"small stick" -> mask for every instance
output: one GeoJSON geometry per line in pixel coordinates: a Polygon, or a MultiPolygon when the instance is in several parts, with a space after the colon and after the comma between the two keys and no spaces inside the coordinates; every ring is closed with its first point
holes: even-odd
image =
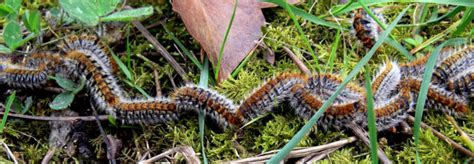
{"type": "MultiPolygon", "coordinates": [[[[156,39],[139,21],[135,20],[131,22],[142,34],[157,50],[171,65],[182,78],[183,78],[186,82],[188,78],[185,71],[184,70],[171,55],[156,39]]],[[[124,8],[131,9],[131,7],[127,6],[124,8]]]]}
{"type": "Polygon", "coordinates": [[[288,48],[284,46],[283,48],[285,52],[287,52],[289,56],[295,63],[302,72],[310,76],[311,75],[311,71],[309,71],[309,70],[299,58],[288,48]]]}
{"type": "Polygon", "coordinates": [[[470,138],[458,125],[452,116],[447,115],[448,120],[452,123],[460,134],[461,136],[462,141],[464,141],[467,146],[468,144],[468,149],[469,147],[471,151],[474,151],[474,143],[470,138]]]}
{"type": "MultiPolygon", "coordinates": [[[[421,122],[420,126],[424,129],[426,129],[431,130],[434,135],[442,140],[446,141],[449,144],[455,148],[453,149],[455,149],[471,157],[474,157],[474,153],[465,148],[461,145],[452,140],[441,133],[433,128],[422,122],[421,122]]],[[[415,119],[413,116],[408,116],[408,120],[412,123],[414,123],[415,119]]]]}
{"type": "Polygon", "coordinates": [[[91,104],[91,106],[93,113],[95,117],[96,122],[99,128],[99,130],[104,141],[107,147],[107,157],[112,164],[115,164],[116,162],[117,161],[113,158],[115,155],[116,154],[112,154],[112,149],[113,149],[111,144],[99,120],[99,118],[96,110],[93,104],[91,104]]]}
{"type": "Polygon", "coordinates": [[[48,150],[48,151],[44,158],[42,159],[41,164],[46,164],[50,163],[51,158],[53,157],[56,150],[56,149],[54,146],[52,149],[48,150]]]}
{"type": "Polygon", "coordinates": [[[173,87],[174,91],[175,89],[176,91],[177,87],[176,83],[175,83],[173,78],[171,74],[170,76],[170,74],[165,72],[165,73],[169,78],[173,87]]]}
{"type": "Polygon", "coordinates": [[[156,89],[156,95],[157,97],[161,97],[162,96],[161,87],[159,79],[158,71],[155,69],[153,71],[155,81],[156,89]]]}
{"type": "Polygon", "coordinates": [[[400,121],[400,125],[402,129],[402,132],[406,134],[412,134],[412,130],[411,128],[406,121],[402,121],[401,123],[400,121]]]}
{"type": "Polygon", "coordinates": [[[176,147],[168,150],[158,155],[146,160],[140,161],[139,160],[138,164],[147,164],[152,163],[160,159],[175,153],[179,153],[183,154],[187,162],[187,163],[196,164],[200,163],[199,158],[197,157],[195,152],[191,147],[187,146],[179,146],[181,147],[176,147]]]}
{"type": "Polygon", "coordinates": [[[274,65],[275,61],[275,55],[274,51],[269,48],[264,42],[259,42],[258,45],[260,47],[265,50],[264,51],[264,53],[263,51],[265,61],[270,64],[273,65],[274,65]]]}
{"type": "MultiPolygon", "coordinates": [[[[36,116],[24,115],[20,114],[8,113],[8,115],[9,117],[25,119],[41,121],[73,121],[77,120],[90,121],[94,121],[97,119],[93,116],[89,116],[73,117],[56,117],[40,116],[36,116]]],[[[108,120],[108,115],[99,115],[98,117],[100,121],[107,120],[108,120]]],[[[1,117],[2,116],[6,113],[3,112],[0,112],[1,117]]],[[[1,108],[0,109],[4,110],[5,109],[1,108]]]]}
{"type": "MultiPolygon", "coordinates": [[[[366,134],[365,130],[364,130],[359,126],[354,123],[350,123],[347,125],[349,129],[351,129],[354,134],[365,144],[370,147],[370,142],[366,134]]],[[[383,150],[379,147],[377,147],[377,153],[378,157],[382,163],[386,163],[387,164],[392,163],[385,154],[383,150]]]]}
{"type": "Polygon", "coordinates": [[[13,154],[9,148],[7,144],[6,144],[2,141],[0,141],[0,142],[3,146],[5,149],[5,150],[10,158],[12,159],[14,164],[18,164],[18,162],[13,154]]]}
{"type": "Polygon", "coordinates": [[[44,90],[50,92],[56,93],[60,93],[64,92],[64,89],[56,87],[45,87],[44,90]]]}
{"type": "MultiPolygon", "coordinates": [[[[357,140],[357,138],[355,137],[351,137],[344,139],[327,144],[323,145],[305,148],[291,151],[287,157],[285,158],[293,158],[306,156],[315,152],[323,151],[329,149],[345,145],[353,142],[357,140]]],[[[277,153],[279,150],[276,150],[265,153],[265,155],[243,159],[233,161],[225,162],[223,163],[242,163],[261,162],[270,159],[273,155],[277,153]]]]}
{"type": "Polygon", "coordinates": [[[322,159],[329,154],[342,147],[343,146],[341,146],[333,148],[329,149],[328,149],[324,151],[312,154],[299,160],[296,162],[297,164],[308,163],[314,163],[322,159]]]}

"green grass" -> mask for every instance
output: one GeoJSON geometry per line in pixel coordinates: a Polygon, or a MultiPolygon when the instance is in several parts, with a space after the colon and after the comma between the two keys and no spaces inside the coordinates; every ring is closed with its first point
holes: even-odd
{"type": "Polygon", "coordinates": [[[325,70],[325,72],[333,73],[331,72],[333,72],[334,62],[335,57],[336,59],[336,54],[337,48],[339,44],[341,36],[341,32],[339,29],[336,34],[336,38],[335,40],[331,46],[331,51],[330,55],[326,68],[327,68],[330,70],[328,71],[325,70]]]}
{"type": "Polygon", "coordinates": [[[16,91],[12,91],[14,92],[8,97],[7,102],[6,104],[4,113],[5,113],[2,118],[2,120],[0,124],[0,133],[1,133],[5,132],[3,131],[7,120],[8,114],[11,109],[13,102],[16,96],[16,91]]]}
{"type": "Polygon", "coordinates": [[[225,46],[228,36],[229,33],[231,29],[235,16],[235,15],[239,1],[240,0],[235,0],[235,2],[232,13],[230,20],[225,33],[223,41],[221,45],[217,62],[217,65],[215,67],[215,78],[217,81],[219,74],[220,68],[225,46]]]}
{"type": "MultiPolygon", "coordinates": [[[[377,142],[378,144],[377,132],[376,121],[376,117],[374,109],[374,103],[373,92],[371,86],[371,81],[369,71],[365,71],[364,77],[365,79],[366,99],[367,109],[368,126],[369,130],[370,147],[371,151],[372,162],[373,164],[377,164],[378,162],[377,147],[378,149],[377,142]]],[[[368,69],[368,67],[365,68],[368,69]]]]}
{"type": "MultiPolygon", "coordinates": [[[[199,134],[201,142],[202,149],[201,153],[202,151],[203,162],[206,164],[208,163],[208,160],[206,155],[206,151],[204,143],[204,133],[205,119],[205,115],[203,110],[205,110],[206,109],[201,109],[201,111],[199,111],[199,134]]],[[[203,70],[202,68],[199,82],[199,86],[205,88],[207,88],[208,84],[209,75],[208,60],[205,60],[203,70]]]]}

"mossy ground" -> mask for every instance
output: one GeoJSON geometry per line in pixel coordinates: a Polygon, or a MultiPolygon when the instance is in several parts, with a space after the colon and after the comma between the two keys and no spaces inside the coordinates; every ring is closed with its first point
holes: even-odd
{"type": "MultiPolygon", "coordinates": [[[[234,100],[241,100],[264,80],[282,72],[299,71],[295,65],[282,50],[282,46],[288,47],[298,56],[303,58],[306,65],[312,70],[316,67],[289,16],[283,9],[272,8],[264,10],[268,24],[262,29],[265,36],[264,43],[276,53],[276,63],[273,65],[266,63],[260,50],[255,52],[236,77],[232,77],[216,86],[214,81],[211,81],[212,88],[234,100]]],[[[275,112],[264,117],[237,133],[228,129],[220,133],[206,127],[205,140],[206,152],[210,161],[223,161],[254,156],[258,154],[283,147],[304,124],[303,120],[287,111],[292,110],[284,105],[275,109],[275,112]]],[[[117,160],[136,161],[147,153],[156,154],[180,145],[189,145],[199,154],[201,149],[198,131],[198,116],[190,115],[179,121],[158,125],[128,126],[116,126],[108,122],[102,122],[106,132],[122,140],[123,146],[117,156],[117,160]]],[[[34,121],[18,119],[9,119],[3,134],[2,141],[7,143],[18,158],[24,161],[40,161],[48,150],[49,127],[47,122],[34,121]]],[[[122,55],[121,59],[130,67],[135,78],[130,82],[142,88],[151,95],[155,95],[153,69],[158,71],[162,89],[165,94],[174,88],[170,76],[178,86],[183,85],[170,65],[160,56],[147,56],[153,61],[158,64],[158,68],[154,67],[135,56],[122,55]]],[[[420,137],[420,157],[422,161],[442,163],[449,162],[462,162],[469,159],[429,132],[423,130],[420,137]]],[[[179,17],[172,12],[170,4],[164,0],[152,3],[158,13],[142,22],[146,25],[166,19],[165,26],[172,31],[183,44],[195,54],[199,54],[199,46],[186,31],[179,17]]],[[[322,68],[327,69],[325,66],[330,56],[331,46],[334,41],[337,30],[317,25],[298,18],[306,35],[309,39],[319,58],[322,68]]],[[[415,148],[412,137],[400,134],[382,133],[379,137],[380,144],[386,151],[389,158],[400,163],[413,163],[415,159],[415,148]],[[398,134],[404,139],[396,139],[398,134]]],[[[350,31],[343,31],[341,41],[337,48],[333,72],[340,74],[344,77],[366,52],[358,46],[350,31]]],[[[370,163],[369,148],[358,141],[332,153],[320,163],[348,162],[370,163]]],[[[189,72],[194,82],[198,82],[199,76],[197,67],[180,55],[173,45],[172,37],[159,26],[148,29],[189,72]]],[[[308,136],[301,141],[298,146],[312,146],[324,144],[348,137],[352,133],[335,130],[326,131],[313,129],[308,136]]],[[[459,143],[459,135],[443,114],[436,112],[426,112],[423,121],[459,143]]],[[[129,42],[131,54],[145,54],[155,51],[133,26],[127,25],[120,29],[123,37],[127,37],[126,31],[130,30],[129,42]]],[[[407,60],[394,49],[384,44],[371,61],[369,69],[372,74],[377,70],[377,66],[388,59],[397,60],[402,62],[407,60]]],[[[94,152],[94,158],[98,160],[106,160],[105,146],[94,122],[89,122],[86,126],[94,152]]],[[[54,95],[34,95],[34,105],[26,114],[30,115],[47,116],[52,112],[47,105],[54,95]]],[[[425,41],[448,27],[451,23],[441,22],[422,28],[425,41]]],[[[329,9],[336,4],[336,0],[324,0],[316,3],[311,13],[317,15],[327,14],[329,9]]],[[[474,134],[474,116],[470,113],[458,119],[458,123],[468,134],[474,134]]],[[[389,23],[407,4],[387,4],[379,7],[391,8],[383,11],[389,23]]],[[[398,40],[409,38],[414,27],[397,27],[392,34],[398,40]]],[[[126,54],[126,41],[120,41],[110,46],[116,54],[126,54]]],[[[25,7],[49,10],[57,2],[40,3],[28,3],[25,7]]],[[[81,114],[91,114],[79,102],[88,102],[86,98],[79,98],[78,102],[73,103],[72,109],[82,111],[81,114]]],[[[350,13],[338,16],[342,27],[348,27],[350,13]]],[[[52,161],[75,160],[58,151],[52,161]]],[[[411,9],[401,22],[408,24],[413,18],[414,9],[411,9]]],[[[137,90],[125,85],[130,95],[141,96],[137,90]]],[[[298,6],[308,11],[313,3],[309,1],[298,6]]],[[[56,33],[64,35],[72,32],[59,28],[56,33]]],[[[83,27],[78,27],[73,30],[76,34],[87,30],[83,27]]],[[[30,95],[28,91],[18,93],[20,99],[30,95]]],[[[4,149],[0,149],[1,160],[7,160],[4,149]]],[[[140,5],[143,1],[131,1],[132,5],[140,5]]],[[[456,16],[447,22],[459,20],[461,16],[456,16]]],[[[37,48],[44,50],[55,48],[46,46],[37,48]]],[[[6,99],[7,93],[2,93],[2,100],[6,99]]],[[[418,55],[429,52],[423,49],[418,55]]],[[[406,43],[408,49],[415,48],[406,43]]],[[[45,36],[49,36],[49,32],[45,30],[45,36]]],[[[472,29],[474,25],[470,24],[468,29],[472,29]]],[[[355,79],[356,84],[361,80],[355,79]]],[[[51,36],[50,40],[57,39],[51,36]]]]}

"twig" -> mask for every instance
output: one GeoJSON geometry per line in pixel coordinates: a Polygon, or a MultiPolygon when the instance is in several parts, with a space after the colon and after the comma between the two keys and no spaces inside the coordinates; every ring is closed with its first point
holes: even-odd
{"type": "Polygon", "coordinates": [[[328,149],[324,151],[312,154],[299,160],[296,162],[297,164],[304,163],[314,163],[322,159],[329,154],[342,147],[343,146],[341,146],[333,148],[329,149],[328,149]]]}
{"type": "Polygon", "coordinates": [[[311,75],[311,71],[309,71],[309,70],[299,58],[288,48],[284,46],[283,47],[284,51],[288,53],[288,55],[295,63],[301,71],[308,75],[311,75]]]}
{"type": "Polygon", "coordinates": [[[60,93],[64,92],[64,89],[56,87],[45,87],[44,90],[50,92],[56,93],[60,93]]]}
{"type": "Polygon", "coordinates": [[[40,141],[34,137],[24,132],[16,130],[12,128],[8,129],[10,130],[21,135],[23,135],[34,140],[36,143],[40,143],[40,141]]]}
{"type": "MultiPolygon", "coordinates": [[[[355,137],[350,137],[345,139],[333,142],[328,144],[312,147],[305,148],[291,151],[286,158],[293,158],[306,156],[313,153],[341,146],[351,143],[357,140],[357,138],[355,137]]],[[[262,162],[269,159],[280,150],[275,150],[267,153],[265,155],[243,159],[233,161],[225,162],[226,163],[245,163],[258,162],[262,162]]]]}
{"type": "Polygon", "coordinates": [[[93,113],[95,117],[96,122],[99,128],[99,130],[104,141],[107,147],[107,157],[112,164],[115,164],[116,162],[114,158],[115,154],[112,154],[112,149],[113,149],[109,140],[99,120],[99,118],[96,110],[93,104],[91,104],[91,106],[93,113]]]}
{"type": "Polygon", "coordinates": [[[3,146],[5,149],[5,150],[10,158],[12,159],[14,164],[18,164],[18,162],[13,154],[9,148],[7,144],[6,144],[2,141],[0,141],[0,142],[3,146]]]}
{"type": "MultiPolygon", "coordinates": [[[[367,136],[366,137],[366,132],[359,126],[354,123],[350,123],[347,125],[349,129],[351,129],[354,134],[355,135],[365,144],[370,147],[370,142],[367,136]]],[[[378,157],[382,163],[386,163],[387,164],[392,163],[385,154],[383,150],[379,147],[377,147],[377,153],[378,157]]]]}
{"type": "Polygon", "coordinates": [[[402,129],[402,132],[406,134],[412,134],[412,130],[411,128],[406,121],[402,121],[401,123],[400,121],[400,125],[402,129]]]}
{"type": "Polygon", "coordinates": [[[465,143],[471,151],[474,151],[474,143],[470,138],[458,125],[452,116],[447,115],[448,120],[452,123],[460,134],[461,136],[462,141],[466,142],[465,143]]]}
{"type": "Polygon", "coordinates": [[[51,158],[53,157],[56,150],[56,149],[54,146],[52,149],[48,150],[48,151],[44,158],[42,159],[41,164],[46,164],[50,163],[51,158]]]}
{"type": "Polygon", "coordinates": [[[110,153],[112,156],[110,158],[115,160],[115,156],[119,150],[120,148],[121,150],[122,144],[121,140],[115,138],[111,135],[107,135],[107,138],[110,144],[110,153]]]}
{"type": "MultiPolygon", "coordinates": [[[[73,117],[58,117],[40,116],[33,116],[20,114],[8,113],[8,115],[9,117],[25,119],[41,121],[72,121],[77,120],[90,121],[94,121],[97,119],[93,116],[89,116],[73,117]]],[[[98,118],[100,120],[108,120],[108,115],[99,115],[98,118]]],[[[4,112],[0,112],[1,117],[2,116],[5,114],[4,112]]],[[[5,110],[2,108],[0,108],[1,110],[5,110]]]]}
{"type": "MultiPolygon", "coordinates": [[[[422,122],[421,122],[420,126],[424,129],[427,129],[431,131],[434,135],[442,140],[446,141],[449,144],[455,148],[453,149],[455,149],[471,157],[474,157],[474,153],[465,148],[461,145],[452,140],[441,133],[433,128],[422,122]]],[[[408,116],[408,120],[412,123],[414,123],[415,119],[413,116],[408,116]]]]}
{"type": "MultiPolygon", "coordinates": [[[[132,23],[142,34],[157,50],[170,64],[182,78],[184,80],[187,82],[188,80],[188,78],[185,71],[184,70],[171,55],[156,39],[139,21],[134,20],[132,23]]],[[[131,7],[127,6],[124,8],[131,9],[131,7]]]]}
{"type": "Polygon", "coordinates": [[[198,157],[197,157],[195,152],[192,147],[186,146],[179,146],[181,147],[176,147],[168,150],[162,153],[147,160],[139,161],[138,164],[147,164],[152,163],[160,159],[175,153],[179,153],[183,154],[186,160],[186,163],[197,164],[201,163],[200,162],[198,157]]]}
{"type": "Polygon", "coordinates": [[[274,65],[275,61],[275,55],[274,51],[270,48],[263,42],[259,42],[258,45],[260,47],[265,50],[264,51],[264,53],[263,51],[265,61],[270,64],[273,65],[274,65]]]}
{"type": "Polygon", "coordinates": [[[177,88],[176,82],[175,84],[173,77],[172,76],[172,75],[166,72],[165,73],[168,77],[169,78],[173,88],[175,91],[177,88]]]}
{"type": "Polygon", "coordinates": [[[153,71],[155,81],[156,95],[157,97],[161,97],[162,96],[161,87],[159,79],[158,71],[155,69],[153,71]]]}

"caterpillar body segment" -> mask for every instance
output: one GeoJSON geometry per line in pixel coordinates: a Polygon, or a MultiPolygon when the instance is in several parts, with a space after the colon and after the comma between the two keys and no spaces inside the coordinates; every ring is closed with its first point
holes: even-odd
{"type": "Polygon", "coordinates": [[[401,71],[397,63],[393,62],[388,62],[382,66],[380,71],[375,77],[372,82],[371,88],[375,98],[375,102],[382,101],[389,99],[398,91],[400,90],[400,86],[402,75],[401,71]]]}
{"type": "Polygon", "coordinates": [[[78,51],[83,53],[90,57],[91,59],[104,66],[104,71],[108,71],[114,74],[118,73],[118,66],[112,57],[111,53],[109,53],[108,49],[100,43],[97,36],[95,35],[81,34],[83,35],[74,35],[68,36],[60,47],[64,52],[68,53],[74,51],[78,51]]]}
{"type": "MultiPolygon", "coordinates": [[[[469,108],[468,104],[468,100],[464,97],[458,95],[448,91],[440,86],[434,85],[430,85],[427,95],[427,100],[426,107],[430,109],[440,110],[441,111],[452,115],[456,115],[464,113],[467,113],[469,108]]],[[[417,97],[419,91],[421,87],[422,80],[418,79],[407,79],[407,84],[412,92],[414,92],[412,99],[413,102],[416,102],[417,97]]]]}
{"type": "Polygon", "coordinates": [[[433,83],[438,84],[443,84],[445,85],[447,80],[450,79],[467,70],[470,71],[474,68],[473,66],[474,64],[474,45],[470,45],[472,46],[467,46],[453,53],[446,58],[438,65],[433,73],[434,77],[433,83]]]}
{"type": "Polygon", "coordinates": [[[237,111],[237,107],[232,101],[221,95],[216,92],[193,85],[187,85],[180,88],[175,91],[172,96],[172,99],[174,99],[178,106],[178,110],[181,112],[186,112],[191,111],[196,113],[200,110],[204,110],[205,114],[212,119],[212,120],[225,127],[230,126],[235,127],[243,124],[243,115],[237,111]]]}
{"type": "Polygon", "coordinates": [[[470,98],[474,97],[474,68],[470,69],[464,73],[462,73],[456,77],[452,79],[448,80],[448,82],[447,86],[448,90],[455,93],[463,96],[470,97],[470,98]]]}
{"type": "Polygon", "coordinates": [[[176,103],[167,98],[152,98],[150,99],[135,99],[125,100],[121,102],[114,107],[116,111],[116,116],[120,121],[121,119],[123,124],[137,124],[139,123],[148,124],[165,123],[169,121],[173,121],[178,119],[180,115],[178,112],[178,107],[176,103]]]}
{"type": "Polygon", "coordinates": [[[272,110],[272,108],[276,105],[291,98],[291,88],[297,84],[304,83],[306,82],[307,78],[306,76],[298,73],[284,73],[275,77],[265,82],[259,87],[250,94],[246,99],[241,102],[239,106],[238,111],[244,118],[246,122],[260,115],[262,115],[272,110]]]}

